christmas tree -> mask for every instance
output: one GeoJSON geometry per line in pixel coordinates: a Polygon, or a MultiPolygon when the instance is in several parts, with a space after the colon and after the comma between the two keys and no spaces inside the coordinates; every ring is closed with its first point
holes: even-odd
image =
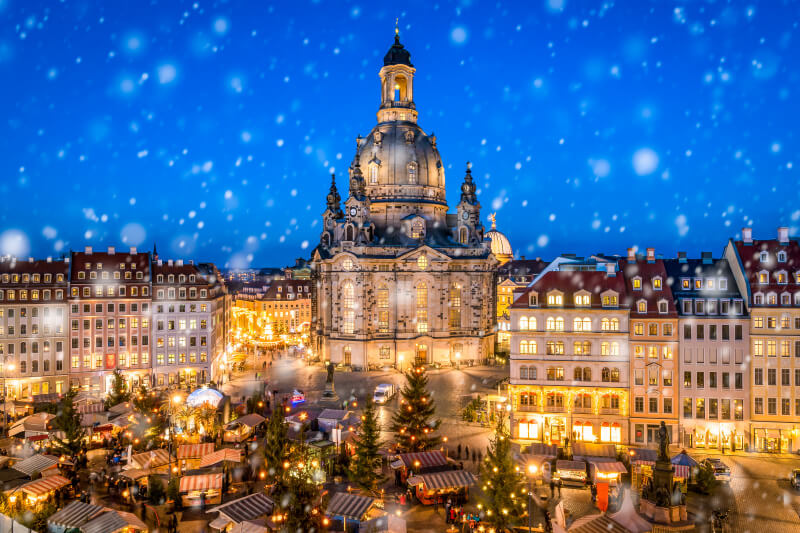
{"type": "Polygon", "coordinates": [[[263,450],[265,459],[266,479],[266,485],[273,485],[279,483],[282,479],[284,467],[283,466],[287,459],[289,453],[288,430],[285,420],[284,408],[277,403],[268,421],[266,427],[266,432],[263,450]]]}
{"type": "Polygon", "coordinates": [[[77,394],[77,389],[70,389],[66,394],[60,403],[57,415],[52,419],[51,424],[54,429],[63,432],[63,438],[52,434],[51,439],[54,448],[58,453],[70,456],[76,455],[82,448],[83,444],[82,442],[86,434],[85,430],[81,423],[82,417],[75,407],[74,403],[74,399],[77,394]]]}
{"type": "Polygon", "coordinates": [[[396,442],[400,452],[415,452],[429,450],[437,446],[441,440],[434,434],[441,424],[441,420],[435,418],[435,406],[430,394],[427,389],[428,379],[422,368],[414,368],[406,373],[406,384],[402,390],[400,405],[394,415],[391,428],[396,435],[396,442]]]}
{"type": "Polygon", "coordinates": [[[367,490],[376,491],[385,479],[380,472],[381,458],[378,452],[382,444],[380,440],[380,428],[374,403],[368,397],[361,425],[354,439],[355,453],[350,460],[349,477],[354,483],[367,490]]]}
{"type": "Polygon", "coordinates": [[[523,474],[520,473],[512,458],[510,437],[505,418],[502,414],[497,419],[494,436],[490,442],[485,459],[480,465],[483,495],[481,499],[481,507],[485,510],[487,521],[498,531],[506,531],[515,525],[519,520],[524,509],[525,497],[523,474]]]}

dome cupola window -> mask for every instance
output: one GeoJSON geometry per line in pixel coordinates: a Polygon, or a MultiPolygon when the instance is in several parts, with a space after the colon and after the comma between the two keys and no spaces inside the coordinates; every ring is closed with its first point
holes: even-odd
{"type": "Polygon", "coordinates": [[[408,181],[409,184],[417,184],[417,163],[412,161],[412,162],[408,163],[407,167],[408,181]]]}

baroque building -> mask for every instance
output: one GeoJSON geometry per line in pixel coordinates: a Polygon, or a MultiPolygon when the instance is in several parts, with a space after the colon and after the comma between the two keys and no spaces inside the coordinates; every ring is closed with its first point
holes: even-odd
{"type": "Polygon", "coordinates": [[[481,222],[478,198],[469,163],[461,188],[461,196],[455,212],[450,214],[445,192],[445,173],[435,135],[424,132],[417,122],[418,114],[414,100],[414,67],[397,34],[380,71],[381,102],[377,115],[378,123],[366,137],[357,137],[356,153],[349,169],[349,195],[342,208],[334,177],[330,186],[319,244],[311,255],[314,281],[314,347],[322,359],[359,368],[437,363],[456,364],[483,360],[493,354],[495,315],[495,270],[497,263],[481,222]]]}

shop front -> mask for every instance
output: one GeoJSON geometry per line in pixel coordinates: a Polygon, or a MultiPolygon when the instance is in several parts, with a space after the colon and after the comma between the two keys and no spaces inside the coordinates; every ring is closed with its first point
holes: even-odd
{"type": "Polygon", "coordinates": [[[738,429],[732,424],[713,424],[708,426],[700,426],[685,428],[683,436],[683,446],[687,448],[720,450],[723,451],[730,450],[732,451],[743,450],[747,441],[745,431],[738,429]]]}
{"type": "Polygon", "coordinates": [[[786,429],[772,428],[753,428],[754,443],[756,451],[771,453],[787,453],[791,451],[791,431],[786,429]]]}

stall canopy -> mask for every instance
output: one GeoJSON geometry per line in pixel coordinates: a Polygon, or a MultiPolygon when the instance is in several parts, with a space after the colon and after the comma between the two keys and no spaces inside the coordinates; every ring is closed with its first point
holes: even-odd
{"type": "Polygon", "coordinates": [[[131,459],[131,464],[127,465],[131,468],[150,469],[170,464],[170,459],[168,451],[164,449],[156,449],[148,452],[133,455],[131,459]]]}
{"type": "Polygon", "coordinates": [[[58,475],[55,475],[29,482],[19,487],[17,490],[21,491],[31,497],[36,498],[42,496],[66,486],[70,485],[70,481],[65,477],[58,475]]]}
{"type": "Polygon", "coordinates": [[[212,508],[208,512],[219,512],[220,516],[215,521],[222,519],[226,522],[220,529],[223,529],[227,524],[232,523],[236,524],[255,519],[264,516],[268,516],[272,515],[274,508],[274,501],[263,493],[255,493],[212,508]]]}
{"type": "Polygon", "coordinates": [[[200,443],[198,444],[188,444],[179,446],[177,454],[177,458],[180,460],[202,458],[214,452],[214,443],[200,443]]]}
{"type": "Polygon", "coordinates": [[[119,514],[122,519],[126,522],[128,528],[137,530],[142,531],[148,531],[147,525],[135,515],[131,513],[127,512],[108,509],[108,510],[119,514]]]}
{"type": "Polygon", "coordinates": [[[592,461],[591,463],[595,468],[598,473],[609,474],[622,474],[627,473],[627,470],[623,463],[616,461],[592,461]]]}
{"type": "Polygon", "coordinates": [[[684,449],[670,460],[674,469],[675,476],[681,478],[686,479],[690,479],[692,469],[699,466],[698,462],[688,455],[684,449]]]}
{"type": "Polygon", "coordinates": [[[138,469],[134,468],[134,469],[125,470],[120,472],[120,476],[128,478],[132,480],[137,480],[143,477],[149,476],[153,472],[148,469],[138,469]]]}
{"type": "Polygon", "coordinates": [[[128,524],[124,518],[117,512],[107,512],[93,519],[80,528],[83,533],[115,533],[128,527],[128,524]]]}
{"type": "Polygon", "coordinates": [[[265,418],[255,413],[250,413],[252,414],[245,415],[229,423],[226,429],[227,429],[229,425],[232,429],[238,426],[245,426],[250,428],[254,428],[265,421],[265,418]]]}
{"type": "Polygon", "coordinates": [[[202,457],[200,464],[200,468],[210,467],[223,462],[240,463],[241,461],[241,450],[226,448],[209,454],[202,457]]]}
{"type": "Polygon", "coordinates": [[[612,444],[601,444],[581,442],[576,442],[572,444],[573,460],[582,460],[586,461],[597,458],[616,458],[616,447],[612,444]]]}
{"type": "Polygon", "coordinates": [[[334,494],[329,503],[325,513],[331,516],[360,521],[370,509],[374,503],[374,498],[347,493],[340,492],[334,494]]]}
{"type": "Polygon", "coordinates": [[[62,509],[51,516],[47,521],[49,529],[60,528],[64,530],[77,529],[84,524],[102,512],[104,508],[79,501],[73,501],[62,509]]]}
{"type": "Polygon", "coordinates": [[[8,436],[25,437],[30,437],[38,435],[49,435],[48,423],[56,416],[49,413],[41,412],[26,417],[14,423],[10,428],[8,432],[8,436]]]}
{"type": "Polygon", "coordinates": [[[213,474],[208,474],[189,476],[185,476],[180,479],[180,492],[185,493],[194,491],[215,490],[222,490],[223,473],[215,473],[213,474]]]}
{"type": "Polygon", "coordinates": [[[59,459],[57,457],[43,454],[37,454],[15,464],[12,468],[28,476],[33,476],[59,463],[59,459]]]}
{"type": "Polygon", "coordinates": [[[630,448],[629,452],[631,459],[631,464],[647,465],[654,466],[658,455],[656,450],[645,448],[630,448]]]}
{"type": "Polygon", "coordinates": [[[471,473],[463,470],[454,470],[441,472],[416,475],[408,479],[408,485],[423,484],[426,490],[437,490],[469,487],[475,484],[476,480],[475,476],[471,473]]]}
{"type": "Polygon", "coordinates": [[[582,461],[556,460],[556,471],[585,471],[586,467],[586,462],[582,461]]]}
{"type": "Polygon", "coordinates": [[[446,456],[440,451],[427,451],[423,452],[406,453],[397,455],[397,459],[390,464],[394,468],[405,468],[410,469],[415,472],[445,466],[448,464],[446,456]]]}

